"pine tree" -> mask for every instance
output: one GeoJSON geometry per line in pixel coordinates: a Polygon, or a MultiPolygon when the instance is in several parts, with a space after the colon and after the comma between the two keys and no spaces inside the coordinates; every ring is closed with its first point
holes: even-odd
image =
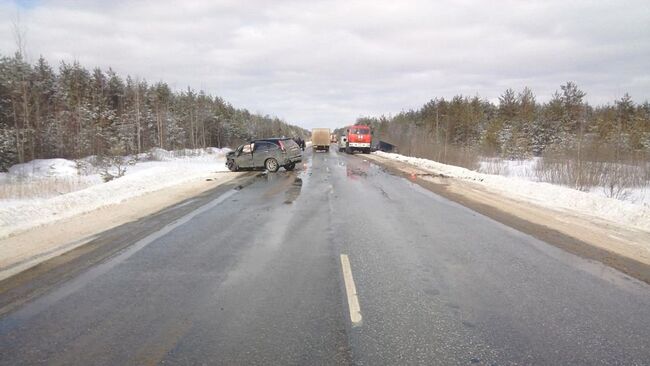
{"type": "Polygon", "coordinates": [[[47,152],[44,152],[46,136],[42,133],[47,129],[46,125],[51,122],[52,109],[55,105],[54,97],[56,80],[55,75],[52,69],[41,55],[32,72],[32,82],[30,90],[32,100],[33,110],[32,116],[34,131],[34,149],[33,158],[42,157],[47,152]]]}
{"type": "Polygon", "coordinates": [[[6,105],[6,113],[8,117],[5,121],[5,131],[4,136],[8,136],[7,130],[12,132],[16,161],[21,163],[34,157],[34,130],[31,125],[31,115],[33,111],[32,100],[30,91],[32,71],[31,66],[24,61],[21,53],[16,53],[13,58],[3,58],[0,64],[0,75],[3,75],[2,83],[6,105]]]}
{"type": "Polygon", "coordinates": [[[63,119],[67,138],[64,144],[66,145],[67,157],[78,158],[92,153],[93,128],[93,112],[90,98],[91,82],[90,73],[77,62],[70,64],[63,62],[60,67],[60,74],[59,79],[62,96],[63,109],[58,117],[63,119]]]}
{"type": "MultiPolygon", "coordinates": [[[[616,140],[615,147],[617,161],[619,159],[622,151],[630,140],[628,133],[635,120],[635,109],[630,95],[626,93],[620,100],[616,101],[616,109],[617,113],[615,130],[616,140]]],[[[633,146],[638,144],[629,144],[633,146]]]]}
{"type": "Polygon", "coordinates": [[[112,109],[110,103],[109,84],[109,80],[105,74],[98,68],[93,70],[91,86],[91,120],[92,137],[92,154],[99,155],[110,147],[111,133],[111,126],[115,118],[115,110],[112,109]]]}

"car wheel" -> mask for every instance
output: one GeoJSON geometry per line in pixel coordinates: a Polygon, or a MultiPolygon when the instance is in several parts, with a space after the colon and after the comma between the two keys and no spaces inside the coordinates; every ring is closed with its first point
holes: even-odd
{"type": "Polygon", "coordinates": [[[227,163],[227,168],[231,171],[235,172],[239,170],[239,168],[236,163],[232,160],[228,160],[227,163]]]}
{"type": "Polygon", "coordinates": [[[270,172],[278,172],[276,171],[280,168],[279,167],[277,160],[273,158],[270,158],[265,161],[265,168],[270,172]]]}
{"type": "Polygon", "coordinates": [[[294,170],[296,165],[294,164],[296,163],[291,163],[286,165],[285,164],[285,168],[287,171],[291,171],[294,170]]]}
{"type": "Polygon", "coordinates": [[[370,149],[364,149],[363,152],[363,154],[369,154],[370,153],[370,149]]]}
{"type": "Polygon", "coordinates": [[[353,152],[351,148],[347,147],[345,150],[346,153],[349,154],[353,154],[353,152]]]}

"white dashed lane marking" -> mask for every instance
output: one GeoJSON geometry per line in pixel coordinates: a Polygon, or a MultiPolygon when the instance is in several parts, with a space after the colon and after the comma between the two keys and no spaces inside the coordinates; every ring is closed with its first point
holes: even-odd
{"type": "Polygon", "coordinates": [[[351,322],[353,327],[360,326],[362,321],[362,317],[357,293],[355,284],[353,279],[350,262],[347,254],[340,254],[343,275],[348,303],[350,315],[351,322]]]}

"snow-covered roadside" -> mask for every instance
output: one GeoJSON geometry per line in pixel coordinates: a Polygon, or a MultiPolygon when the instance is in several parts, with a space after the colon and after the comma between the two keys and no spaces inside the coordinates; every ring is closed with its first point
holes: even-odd
{"type": "Polygon", "coordinates": [[[484,158],[479,162],[479,166],[476,171],[481,173],[506,176],[507,177],[518,177],[523,179],[536,181],[537,179],[536,169],[542,158],[538,157],[533,157],[529,159],[513,160],[497,158],[484,158]]]}
{"type": "MultiPolygon", "coordinates": [[[[498,158],[482,158],[476,171],[480,173],[510,177],[514,177],[526,180],[540,182],[540,174],[537,170],[538,164],[542,163],[543,158],[539,157],[533,157],[528,159],[511,160],[498,158]]],[[[650,184],[643,187],[627,187],[618,192],[614,196],[605,186],[595,186],[589,189],[589,192],[603,197],[614,198],[625,201],[650,207],[650,184]]]]}
{"type": "Polygon", "coordinates": [[[9,172],[0,174],[0,185],[14,183],[18,180],[26,183],[54,177],[76,179],[82,177],[87,185],[81,189],[51,197],[39,198],[10,198],[0,199],[0,239],[36,226],[49,223],[118,203],[140,195],[205,177],[212,173],[227,170],[225,166],[225,153],[229,150],[211,148],[204,150],[190,150],[179,152],[171,152],[159,149],[138,157],[142,159],[153,159],[148,161],[139,161],[128,167],[125,176],[104,183],[97,172],[86,175],[79,175],[77,162],[61,159],[40,160],[12,167],[9,172]]]}
{"type": "Polygon", "coordinates": [[[585,192],[561,186],[514,177],[510,177],[480,173],[460,167],[443,164],[430,160],[383,152],[375,152],[374,155],[393,160],[408,163],[436,174],[440,174],[462,180],[472,181],[498,193],[520,200],[530,202],[544,207],[605,219],[623,226],[650,231],[650,209],[644,205],[621,201],[613,198],[609,198],[593,192],[585,192]]]}

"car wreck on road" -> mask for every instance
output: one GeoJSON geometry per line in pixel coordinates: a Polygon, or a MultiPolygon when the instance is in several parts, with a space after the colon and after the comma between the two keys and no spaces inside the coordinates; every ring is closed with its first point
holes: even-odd
{"type": "Polygon", "coordinates": [[[228,153],[226,157],[226,165],[230,171],[237,171],[241,169],[265,169],[271,172],[277,172],[281,166],[289,171],[293,170],[298,162],[302,162],[302,156],[300,148],[292,138],[268,138],[255,140],[249,142],[241,145],[235,150],[228,153]]]}

